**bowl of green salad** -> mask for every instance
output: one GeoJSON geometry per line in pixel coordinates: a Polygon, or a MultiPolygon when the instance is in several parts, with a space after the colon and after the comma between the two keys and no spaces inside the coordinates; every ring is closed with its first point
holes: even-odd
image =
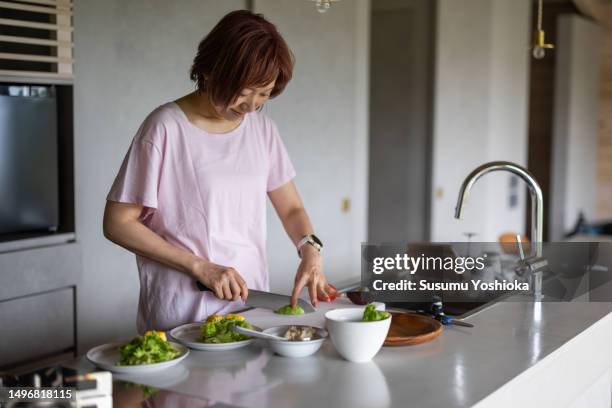
{"type": "Polygon", "coordinates": [[[168,341],[164,332],[160,331],[148,331],[144,335],[135,337],[128,342],[115,342],[95,347],[88,351],[87,358],[98,367],[117,373],[132,374],[138,374],[156,371],[176,365],[188,355],[189,349],[180,344],[168,341]]]}
{"type": "Polygon", "coordinates": [[[348,308],[331,310],[325,314],[326,328],[334,346],[340,355],[347,360],[354,362],[363,362],[370,361],[378,352],[381,348],[384,342],[389,330],[391,322],[391,314],[383,310],[377,310],[375,304],[369,304],[363,308],[348,308]]]}
{"type": "Polygon", "coordinates": [[[207,319],[200,323],[191,323],[180,326],[170,331],[170,336],[185,346],[195,350],[208,351],[223,351],[230,350],[247,346],[255,340],[248,336],[243,335],[234,331],[232,327],[237,326],[262,330],[247,322],[244,317],[238,314],[228,314],[224,316],[220,315],[212,315],[207,317],[207,319]]]}

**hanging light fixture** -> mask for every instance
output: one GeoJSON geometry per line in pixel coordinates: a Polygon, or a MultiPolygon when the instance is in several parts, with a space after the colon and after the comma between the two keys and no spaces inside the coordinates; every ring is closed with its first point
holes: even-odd
{"type": "Polygon", "coordinates": [[[533,57],[537,59],[543,59],[545,55],[545,50],[554,48],[554,44],[549,44],[545,42],[545,33],[542,27],[543,7],[543,0],[538,0],[537,21],[537,26],[534,35],[532,51],[533,57]]]}
{"type": "Polygon", "coordinates": [[[324,13],[328,11],[331,7],[332,2],[339,1],[341,0],[310,0],[315,2],[316,4],[316,10],[320,13],[324,13]]]}

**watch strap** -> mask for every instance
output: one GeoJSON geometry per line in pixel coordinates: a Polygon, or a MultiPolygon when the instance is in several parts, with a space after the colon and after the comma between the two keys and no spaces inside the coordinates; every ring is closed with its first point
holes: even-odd
{"type": "Polygon", "coordinates": [[[316,248],[320,253],[322,246],[322,245],[321,241],[315,236],[311,234],[312,235],[307,235],[302,238],[296,245],[298,254],[301,259],[301,248],[305,245],[309,244],[316,248]]]}

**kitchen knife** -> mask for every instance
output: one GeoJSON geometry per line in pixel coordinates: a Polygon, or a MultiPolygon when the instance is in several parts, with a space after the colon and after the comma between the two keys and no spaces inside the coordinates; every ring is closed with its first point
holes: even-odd
{"type": "MultiPolygon", "coordinates": [[[[247,307],[263,308],[275,311],[282,307],[290,304],[292,300],[290,296],[261,291],[249,289],[248,297],[245,303],[247,307]]],[[[315,311],[314,307],[308,302],[302,299],[298,299],[297,305],[301,307],[306,314],[311,313],[315,311]]],[[[197,280],[196,285],[200,291],[213,291],[197,280]]]]}
{"type": "Polygon", "coordinates": [[[458,320],[450,316],[445,315],[441,314],[443,315],[438,315],[434,317],[435,319],[439,321],[443,324],[446,325],[454,325],[473,328],[474,326],[473,324],[458,320]]]}
{"type": "Polygon", "coordinates": [[[473,328],[474,326],[473,324],[459,320],[453,317],[446,315],[442,313],[438,313],[438,314],[421,310],[419,310],[414,312],[421,315],[422,315],[431,317],[438,321],[444,325],[454,325],[473,328]]]}

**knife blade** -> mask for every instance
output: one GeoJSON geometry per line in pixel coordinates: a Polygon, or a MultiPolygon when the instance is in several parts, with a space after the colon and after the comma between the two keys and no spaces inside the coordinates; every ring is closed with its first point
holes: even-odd
{"type": "MultiPolygon", "coordinates": [[[[275,311],[276,310],[291,303],[291,297],[286,295],[279,294],[251,289],[249,289],[249,294],[245,303],[247,307],[263,308],[275,311]]],[[[298,299],[297,305],[301,307],[306,314],[314,312],[315,308],[308,302],[302,299],[298,299]]],[[[199,281],[196,281],[197,286],[200,291],[211,291],[211,289],[207,287],[199,281]]]]}

